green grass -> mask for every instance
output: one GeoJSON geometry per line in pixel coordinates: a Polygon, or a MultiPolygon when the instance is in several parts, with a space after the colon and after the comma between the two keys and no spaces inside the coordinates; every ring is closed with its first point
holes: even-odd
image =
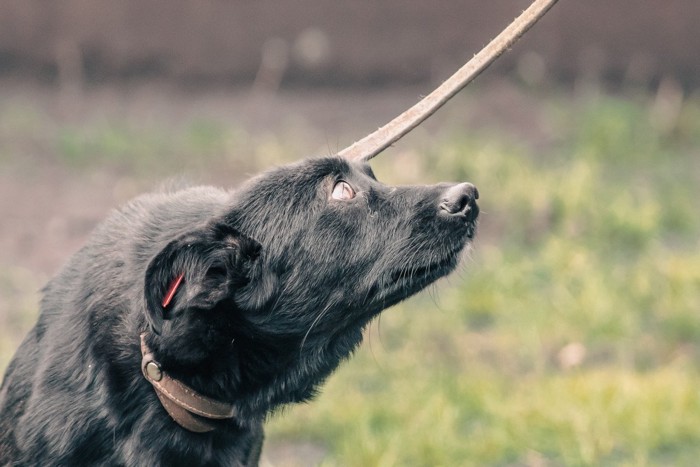
{"type": "MultiPolygon", "coordinates": [[[[393,183],[467,179],[480,187],[482,212],[480,236],[471,255],[461,270],[429,291],[385,312],[368,330],[365,344],[330,380],[313,404],[291,407],[270,419],[267,444],[306,442],[325,449],[324,466],[574,465],[696,465],[700,454],[700,201],[700,100],[687,99],[678,113],[659,124],[651,97],[603,97],[585,100],[549,96],[537,118],[556,135],[547,141],[518,142],[494,127],[471,132],[453,127],[421,143],[429,149],[419,154],[408,151],[372,162],[380,179],[393,183]]],[[[167,137],[157,128],[136,128],[126,123],[96,123],[86,128],[61,126],[41,140],[41,119],[25,114],[11,120],[0,115],[0,130],[31,133],[34,144],[52,149],[62,163],[87,171],[91,166],[124,164],[125,154],[138,155],[126,163],[136,172],[161,164],[165,154],[187,167],[232,161],[237,151],[255,155],[255,169],[297,155],[298,142],[270,135],[255,139],[220,122],[192,121],[167,137]],[[191,153],[204,154],[198,163],[188,158],[191,153]]],[[[13,289],[14,323],[36,312],[27,304],[29,289],[10,270],[0,277],[0,293],[13,289]]],[[[0,331],[0,366],[7,362],[19,323],[0,331]]]]}

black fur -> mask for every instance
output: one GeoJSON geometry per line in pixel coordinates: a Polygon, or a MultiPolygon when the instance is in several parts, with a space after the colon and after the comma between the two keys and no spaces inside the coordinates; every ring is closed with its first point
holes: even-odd
{"type": "Polygon", "coordinates": [[[266,172],[234,192],[204,187],[141,196],[115,212],[95,230],[89,241],[45,287],[40,316],[7,369],[0,393],[0,465],[79,465],[256,465],[262,443],[264,419],[278,406],[310,399],[323,381],[361,342],[363,329],[380,311],[410,296],[453,269],[475,230],[478,192],[470,184],[403,187],[389,187],[377,182],[368,166],[333,157],[308,160],[266,172]],[[208,396],[235,404],[238,415],[234,420],[218,422],[219,429],[207,434],[190,433],[177,425],[162,408],[151,385],[140,374],[139,334],[149,329],[148,344],[166,371],[208,396]],[[171,304],[166,309],[160,304],[170,282],[181,272],[186,275],[171,304]],[[352,200],[338,200],[331,196],[335,183],[343,179],[358,193],[352,200]]]}

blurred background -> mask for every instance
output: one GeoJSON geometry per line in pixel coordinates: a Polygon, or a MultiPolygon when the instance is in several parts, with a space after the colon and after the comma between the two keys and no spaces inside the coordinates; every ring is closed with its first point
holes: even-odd
{"type": "MultiPolygon", "coordinates": [[[[371,163],[381,181],[393,184],[468,180],[480,187],[482,214],[478,242],[460,271],[417,297],[386,312],[368,328],[363,348],[332,377],[316,401],[271,418],[263,465],[285,466],[454,465],[696,465],[700,454],[700,70],[700,3],[695,0],[637,1],[563,0],[496,64],[429,121],[371,163]]],[[[526,0],[458,1],[387,0],[379,2],[153,0],[149,2],[3,0],[0,13],[0,372],[38,314],[39,290],[110,209],[173,178],[232,187],[259,171],[309,155],[330,155],[383,124],[428,93],[482,47],[530,3],[526,0]]]]}

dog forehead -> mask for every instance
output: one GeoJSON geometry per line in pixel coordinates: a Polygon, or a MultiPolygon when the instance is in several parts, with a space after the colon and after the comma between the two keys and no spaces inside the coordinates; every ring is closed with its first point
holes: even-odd
{"type": "Polygon", "coordinates": [[[377,180],[370,166],[367,162],[357,161],[351,161],[335,156],[337,157],[329,157],[318,159],[311,159],[315,167],[317,176],[322,177],[337,177],[349,179],[358,178],[364,178],[368,177],[373,180],[377,180]]]}
{"type": "Polygon", "coordinates": [[[365,162],[351,161],[335,156],[330,157],[310,158],[265,172],[251,181],[247,186],[254,191],[260,190],[265,193],[272,193],[283,192],[297,196],[308,196],[318,187],[326,186],[334,181],[343,180],[363,185],[370,183],[378,183],[374,173],[369,165],[365,162]]]}
{"type": "Polygon", "coordinates": [[[371,167],[368,163],[365,163],[361,165],[361,170],[369,177],[375,180],[377,180],[377,179],[371,167]]]}
{"type": "Polygon", "coordinates": [[[371,167],[367,162],[359,161],[352,161],[336,156],[327,156],[329,157],[309,158],[297,163],[286,166],[290,173],[299,175],[305,174],[313,178],[321,178],[329,176],[341,176],[350,177],[354,175],[366,176],[372,179],[377,180],[371,167]]]}
{"type": "Polygon", "coordinates": [[[347,160],[337,157],[320,157],[318,158],[308,158],[298,162],[278,167],[274,169],[264,172],[257,178],[262,181],[270,182],[275,185],[287,183],[297,183],[306,184],[310,182],[320,181],[330,176],[340,176],[358,171],[359,166],[347,160]]]}

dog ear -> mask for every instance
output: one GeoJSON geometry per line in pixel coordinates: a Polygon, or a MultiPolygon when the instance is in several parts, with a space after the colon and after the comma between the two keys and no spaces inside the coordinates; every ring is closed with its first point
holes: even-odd
{"type": "Polygon", "coordinates": [[[244,285],[249,281],[249,274],[251,266],[260,253],[261,248],[259,244],[230,227],[220,224],[188,233],[172,241],[155,256],[148,265],[145,276],[145,305],[146,317],[152,331],[157,334],[161,333],[164,321],[183,309],[210,309],[231,296],[235,289],[244,285]]]}

